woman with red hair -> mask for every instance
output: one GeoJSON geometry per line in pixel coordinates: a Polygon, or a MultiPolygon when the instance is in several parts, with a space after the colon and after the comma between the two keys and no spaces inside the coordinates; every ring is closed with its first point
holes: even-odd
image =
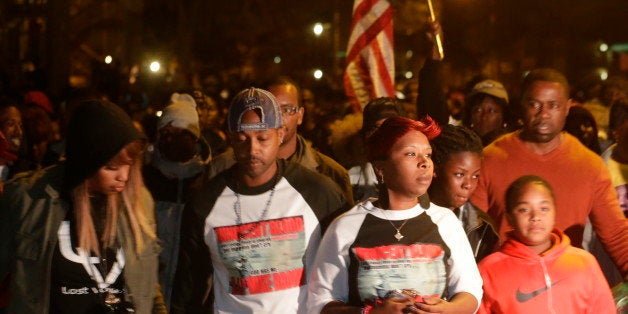
{"type": "Polygon", "coordinates": [[[421,313],[442,312],[473,313],[477,308],[482,296],[481,281],[468,241],[460,223],[450,210],[430,203],[426,197],[418,198],[425,195],[433,176],[432,149],[428,140],[437,136],[441,131],[430,117],[420,122],[401,117],[390,117],[367,140],[367,155],[375,170],[379,186],[379,197],[363,201],[333,222],[325,234],[318,251],[309,288],[308,309],[310,313],[421,313]]]}

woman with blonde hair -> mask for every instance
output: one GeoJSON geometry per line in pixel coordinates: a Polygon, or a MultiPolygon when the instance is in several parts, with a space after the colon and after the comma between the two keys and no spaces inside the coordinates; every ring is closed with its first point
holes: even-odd
{"type": "Polygon", "coordinates": [[[152,198],[144,186],[141,173],[141,162],[145,144],[145,136],[135,128],[129,116],[117,106],[107,101],[94,100],[84,102],[76,108],[69,123],[66,148],[66,160],[52,167],[19,176],[7,186],[0,202],[1,239],[0,244],[0,277],[11,276],[11,297],[7,313],[140,313],[165,312],[157,284],[158,252],[156,241],[152,198]]]}

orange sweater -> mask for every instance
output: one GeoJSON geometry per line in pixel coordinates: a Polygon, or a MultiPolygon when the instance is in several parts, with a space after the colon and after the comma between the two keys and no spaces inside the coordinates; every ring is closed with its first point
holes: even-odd
{"type": "Polygon", "coordinates": [[[540,256],[522,243],[510,237],[499,252],[493,253],[480,262],[479,269],[482,276],[484,293],[482,302],[478,313],[592,313],[609,314],[616,313],[614,301],[609,287],[594,257],[586,251],[570,246],[569,238],[555,228],[552,236],[553,246],[540,256]]]}
{"type": "Polygon", "coordinates": [[[628,223],[620,209],[615,191],[612,185],[609,173],[601,158],[586,148],[575,137],[563,132],[563,142],[549,154],[539,155],[529,150],[518,136],[519,132],[512,132],[500,138],[484,149],[484,159],[478,186],[470,201],[479,208],[485,209],[494,220],[502,238],[510,228],[505,217],[505,192],[510,183],[522,175],[533,174],[544,178],[551,184],[555,192],[557,213],[555,227],[565,232],[571,239],[575,246],[581,247],[583,230],[587,217],[590,219],[596,233],[624,275],[628,274],[628,223]]]}

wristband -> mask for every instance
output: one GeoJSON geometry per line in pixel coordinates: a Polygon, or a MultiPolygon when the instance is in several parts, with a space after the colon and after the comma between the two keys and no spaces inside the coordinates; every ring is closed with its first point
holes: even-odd
{"type": "Polygon", "coordinates": [[[370,314],[371,310],[372,310],[373,306],[369,304],[368,304],[364,306],[361,311],[361,314],[370,314]]]}

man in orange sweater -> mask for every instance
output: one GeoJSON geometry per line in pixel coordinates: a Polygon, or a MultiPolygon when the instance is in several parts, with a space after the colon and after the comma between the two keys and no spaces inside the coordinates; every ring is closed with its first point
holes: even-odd
{"type": "Polygon", "coordinates": [[[551,69],[538,69],[529,73],[523,82],[521,108],[524,125],[522,129],[505,135],[484,149],[484,162],[481,172],[479,185],[470,201],[480,208],[487,210],[496,223],[502,239],[508,229],[505,216],[505,190],[517,178],[523,175],[532,174],[543,177],[555,188],[556,204],[558,211],[556,215],[556,227],[569,236],[575,246],[581,247],[583,229],[588,217],[598,236],[625,278],[628,273],[628,222],[621,212],[609,173],[601,158],[586,148],[574,137],[562,131],[570,106],[568,82],[561,73],[551,69]]]}

